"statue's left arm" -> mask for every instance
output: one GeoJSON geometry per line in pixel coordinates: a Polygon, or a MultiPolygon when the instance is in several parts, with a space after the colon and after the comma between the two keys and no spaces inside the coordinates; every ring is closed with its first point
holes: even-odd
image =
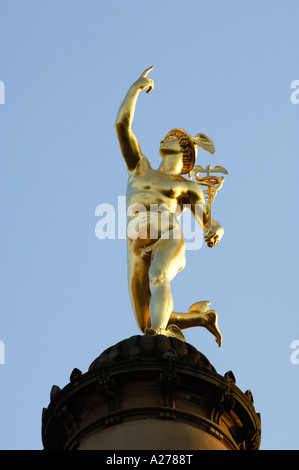
{"type": "Polygon", "coordinates": [[[204,237],[206,242],[209,247],[212,247],[219,243],[224,233],[224,229],[216,220],[212,220],[211,227],[209,227],[209,210],[206,204],[202,189],[195,183],[191,182],[192,186],[188,192],[188,199],[191,205],[191,210],[194,216],[197,221],[202,227],[204,231],[204,237]]]}

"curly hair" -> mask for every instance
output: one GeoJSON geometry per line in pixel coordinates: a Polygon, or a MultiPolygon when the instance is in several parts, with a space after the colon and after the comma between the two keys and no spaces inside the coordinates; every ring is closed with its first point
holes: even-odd
{"type": "Polygon", "coordinates": [[[183,167],[180,174],[186,174],[190,172],[193,167],[195,163],[196,154],[195,151],[195,147],[191,138],[184,130],[177,128],[168,132],[165,138],[172,136],[177,138],[183,154],[183,167]]]}

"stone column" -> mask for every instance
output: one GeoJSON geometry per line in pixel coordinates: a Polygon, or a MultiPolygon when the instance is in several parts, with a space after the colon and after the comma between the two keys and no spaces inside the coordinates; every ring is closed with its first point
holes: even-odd
{"type": "Polygon", "coordinates": [[[191,345],[174,338],[164,336],[138,335],[124,340],[109,348],[93,361],[85,374],[75,368],[70,377],[70,382],[62,389],[54,385],[51,391],[49,407],[43,409],[42,430],[42,439],[45,450],[220,450],[259,450],[261,431],[260,418],[253,405],[252,393],[248,390],[244,393],[236,386],[233,372],[228,372],[223,376],[219,375],[206,357],[191,345]]]}

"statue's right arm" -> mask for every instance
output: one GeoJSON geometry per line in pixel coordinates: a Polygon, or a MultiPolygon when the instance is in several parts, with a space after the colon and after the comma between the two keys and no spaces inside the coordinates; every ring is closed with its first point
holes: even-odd
{"type": "Polygon", "coordinates": [[[137,139],[131,128],[134,115],[137,98],[141,90],[147,88],[147,94],[154,87],[153,80],[146,78],[146,75],[153,67],[148,68],[130,88],[127,93],[119,109],[115,125],[118,138],[120,145],[121,151],[127,165],[129,172],[135,169],[141,157],[141,150],[137,139]]]}

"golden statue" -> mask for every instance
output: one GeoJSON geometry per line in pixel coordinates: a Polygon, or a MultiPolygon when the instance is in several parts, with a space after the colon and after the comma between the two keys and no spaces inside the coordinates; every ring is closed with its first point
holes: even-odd
{"type": "Polygon", "coordinates": [[[206,170],[199,166],[194,167],[198,146],[214,154],[215,150],[213,142],[202,133],[193,137],[183,130],[178,128],[168,132],[160,144],[161,164],[157,170],[152,168],[147,158],[143,155],[136,137],[131,129],[137,98],[141,90],[151,91],[154,86],[153,80],[147,77],[151,66],[135,82],[128,91],[120,107],[116,122],[116,129],[122,154],[128,167],[127,206],[128,228],[127,232],[128,254],[128,276],[130,296],[138,327],[144,334],[161,334],[177,337],[185,341],[182,329],[198,326],[204,326],[214,335],[219,346],[221,345],[222,337],[217,324],[217,312],[208,309],[210,302],[206,301],[196,302],[184,313],[174,312],[170,283],[177,273],[184,268],[186,262],[184,241],[178,216],[184,205],[188,204],[195,218],[202,226],[206,243],[211,248],[220,242],[224,232],[222,226],[211,218],[211,205],[218,189],[222,186],[223,179],[211,176],[212,172],[228,173],[224,168],[207,166],[206,170]],[[206,185],[207,205],[200,184],[206,185]],[[185,179],[184,174],[194,175],[196,181],[185,179]],[[201,172],[206,172],[207,176],[201,178],[197,175],[201,172]],[[201,213],[195,207],[202,207],[201,213]]]}

